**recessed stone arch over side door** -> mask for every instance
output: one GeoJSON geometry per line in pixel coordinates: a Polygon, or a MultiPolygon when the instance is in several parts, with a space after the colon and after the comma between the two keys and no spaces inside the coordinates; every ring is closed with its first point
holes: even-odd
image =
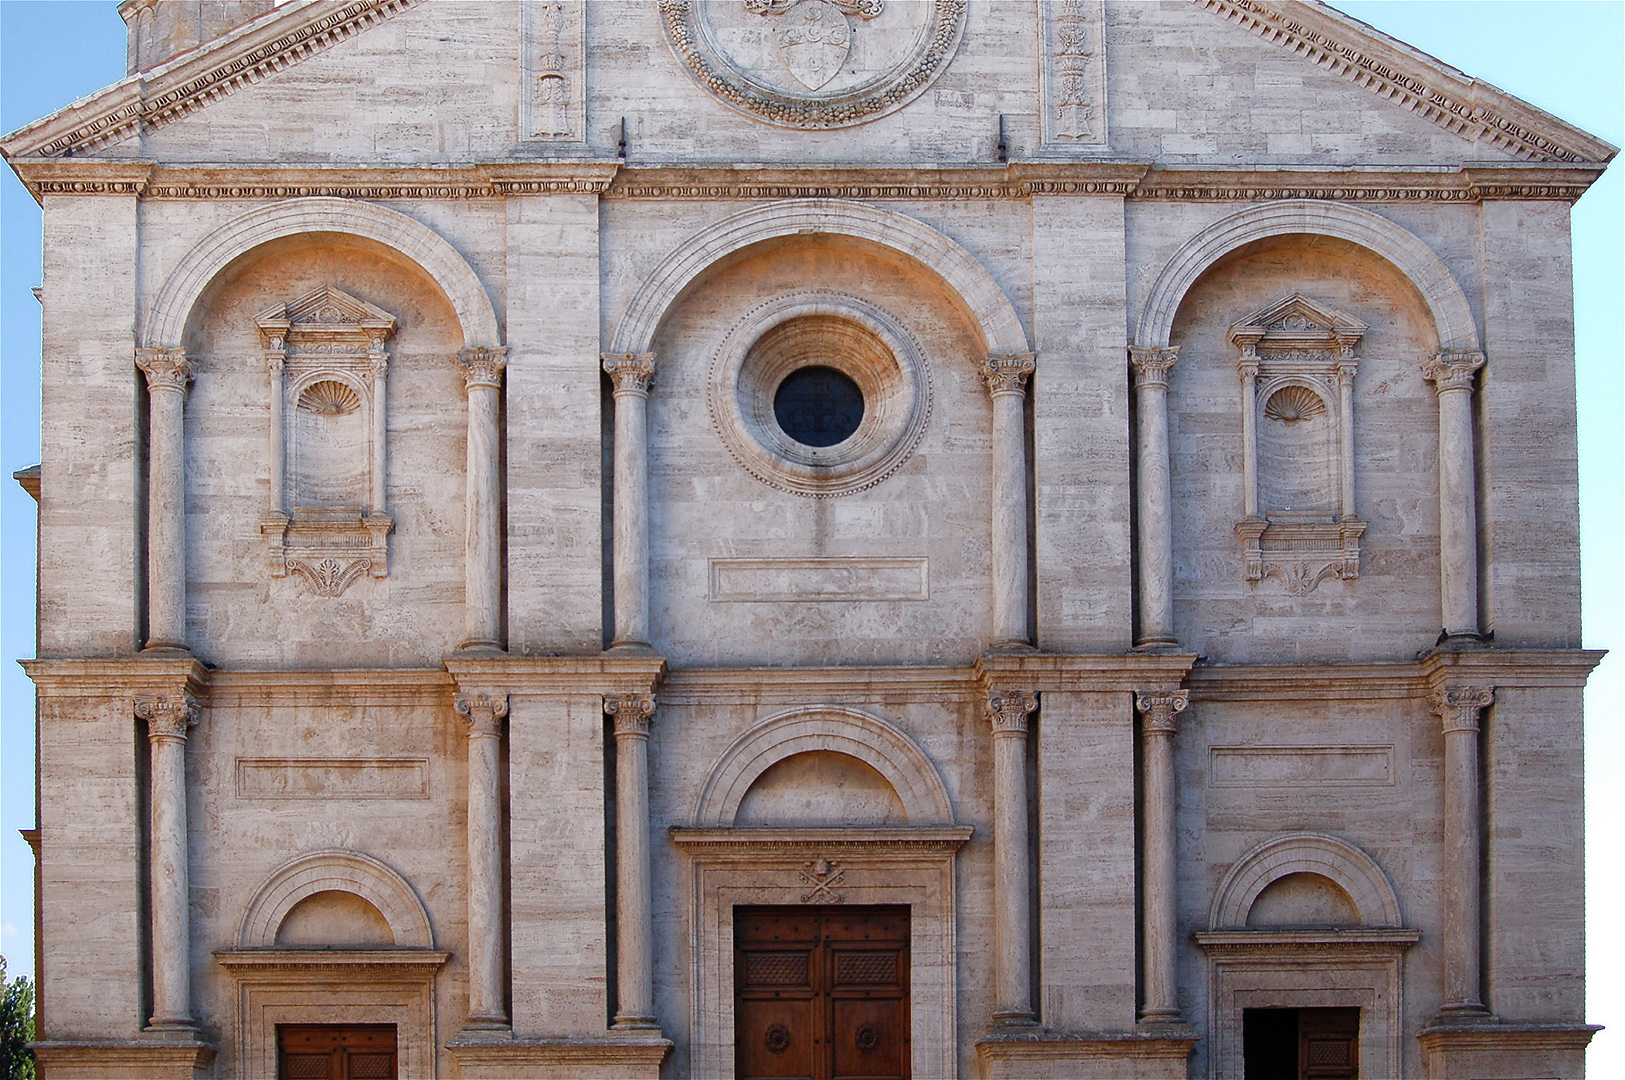
{"type": "Polygon", "coordinates": [[[364,238],[388,246],[421,268],[440,288],[458,316],[466,346],[490,348],[501,344],[500,327],[490,297],[469,263],[440,234],[405,214],[366,202],[342,198],[314,197],[288,200],[260,206],[226,223],[197,242],[168,275],[143,324],[142,342],[149,348],[179,348],[194,307],[209,285],[229,264],[250,250],[272,240],[303,234],[336,233],[364,238]]]}
{"type": "Polygon", "coordinates": [[[1479,351],[1478,328],[1467,298],[1451,271],[1422,239],[1370,210],[1321,200],[1287,200],[1246,208],[1203,229],[1176,251],[1157,278],[1145,302],[1134,338],[1136,348],[1167,349],[1175,316],[1187,292],[1203,273],[1226,254],[1254,241],[1282,235],[1305,234],[1338,237],[1370,250],[1395,266],[1419,291],[1434,318],[1442,351],[1479,351]]]}
{"type": "Polygon", "coordinates": [[[337,849],[311,852],[298,857],[275,870],[252,898],[239,926],[236,945],[242,949],[275,947],[278,927],[300,901],[321,892],[339,891],[357,895],[375,907],[390,926],[396,948],[432,949],[434,944],[432,925],[421,900],[406,879],[382,861],[360,852],[337,849]]]}
{"type": "Polygon", "coordinates": [[[684,290],[719,259],[747,247],[776,237],[807,234],[839,235],[863,239],[904,254],[937,274],[966,306],[981,329],[989,354],[1014,355],[1031,353],[1026,332],[1011,302],[984,266],[962,246],[930,226],[898,212],[847,200],[810,199],[777,202],[745,210],[703,228],[674,249],[645,280],[618,325],[609,352],[617,355],[650,353],[660,324],[684,290]]]}
{"type": "Polygon", "coordinates": [[[1244,928],[1254,901],[1272,883],[1289,874],[1304,873],[1317,875],[1333,882],[1347,894],[1357,910],[1361,926],[1391,928],[1402,927],[1401,910],[1396,892],[1378,863],[1357,846],[1333,836],[1306,832],[1279,834],[1253,848],[1233,865],[1219,886],[1210,909],[1209,924],[1213,929],[1244,928]]]}

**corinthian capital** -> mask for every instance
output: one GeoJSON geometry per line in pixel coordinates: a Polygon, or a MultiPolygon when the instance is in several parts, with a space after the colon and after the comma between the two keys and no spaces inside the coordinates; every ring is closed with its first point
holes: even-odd
{"type": "Polygon", "coordinates": [[[1154,348],[1132,347],[1130,351],[1130,361],[1135,389],[1144,387],[1167,388],[1169,372],[1178,360],[1178,348],[1154,348]]]}
{"type": "Polygon", "coordinates": [[[1011,734],[1025,735],[1028,730],[1028,715],[1038,707],[1035,693],[1029,690],[1004,688],[990,691],[987,701],[987,714],[992,726],[994,735],[1011,734]]]}
{"type": "Polygon", "coordinates": [[[183,348],[164,349],[158,348],[137,348],[134,362],[145,375],[149,392],[161,390],[171,390],[184,393],[188,384],[196,374],[196,365],[188,359],[183,348]]]}
{"type": "Polygon", "coordinates": [[[459,351],[458,362],[463,369],[466,389],[500,389],[502,374],[506,365],[506,347],[467,347],[459,351]]]}
{"type": "Polygon", "coordinates": [[[1443,733],[1448,734],[1459,731],[1478,732],[1480,711],[1494,703],[1494,687],[1460,686],[1448,686],[1435,691],[1431,703],[1433,710],[1441,717],[1443,733]]]}
{"type": "Polygon", "coordinates": [[[610,376],[616,394],[627,393],[646,394],[652,382],[655,373],[654,354],[611,354],[607,353],[602,356],[603,370],[610,376]]]}
{"type": "Polygon", "coordinates": [[[616,737],[647,737],[656,703],[651,695],[634,693],[630,694],[607,694],[604,698],[604,711],[614,718],[614,733],[616,737]]]}
{"type": "Polygon", "coordinates": [[[1177,729],[1176,716],[1188,706],[1189,690],[1149,690],[1137,691],[1135,697],[1136,707],[1143,717],[1142,730],[1143,734],[1173,734],[1177,729]]]}
{"type": "Polygon", "coordinates": [[[164,738],[186,739],[188,728],[198,722],[202,713],[196,701],[185,693],[177,697],[162,695],[147,697],[137,697],[134,704],[136,715],[148,723],[148,737],[153,740],[164,738]]]}
{"type": "Polygon", "coordinates": [[[508,715],[509,707],[507,694],[467,693],[458,693],[454,700],[455,710],[465,719],[468,737],[495,736],[500,734],[501,720],[508,715]]]}
{"type": "Polygon", "coordinates": [[[1472,390],[1474,374],[1485,362],[1485,354],[1475,351],[1443,351],[1423,362],[1421,366],[1425,378],[1435,384],[1436,394],[1454,390],[1472,390]]]}
{"type": "Polygon", "coordinates": [[[1035,354],[1026,353],[1022,354],[990,354],[985,358],[982,374],[990,393],[995,396],[1008,393],[1020,394],[1024,393],[1026,382],[1036,369],[1035,354]]]}

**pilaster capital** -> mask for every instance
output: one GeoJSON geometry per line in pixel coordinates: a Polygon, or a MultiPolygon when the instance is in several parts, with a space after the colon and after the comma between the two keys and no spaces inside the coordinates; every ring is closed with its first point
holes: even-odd
{"type": "Polygon", "coordinates": [[[469,738],[485,736],[492,737],[500,735],[501,721],[510,712],[507,694],[483,693],[458,693],[454,699],[454,708],[465,720],[469,738]]]}
{"type": "Polygon", "coordinates": [[[1177,729],[1176,716],[1187,708],[1189,700],[1189,691],[1184,689],[1171,690],[1142,690],[1135,693],[1136,708],[1143,716],[1142,731],[1145,735],[1159,734],[1173,735],[1177,729]]]}
{"type": "Polygon", "coordinates": [[[135,365],[145,374],[148,391],[171,390],[184,394],[188,383],[196,376],[196,364],[187,358],[184,348],[138,348],[135,352],[135,365]]]}
{"type": "Polygon", "coordinates": [[[285,353],[278,351],[268,351],[263,355],[267,373],[275,379],[280,379],[284,373],[286,364],[286,358],[285,353]]]}
{"type": "Polygon", "coordinates": [[[652,695],[635,693],[625,694],[605,694],[604,699],[604,711],[614,718],[614,735],[618,738],[628,737],[647,738],[655,709],[655,701],[652,695]]]}
{"type": "Polygon", "coordinates": [[[506,347],[471,346],[459,350],[458,361],[463,370],[466,390],[485,389],[500,390],[502,377],[506,364],[506,347]]]}
{"type": "Polygon", "coordinates": [[[148,740],[172,739],[183,740],[187,737],[187,729],[198,722],[201,717],[201,710],[195,699],[184,693],[176,697],[168,695],[146,696],[137,697],[134,702],[135,715],[148,722],[148,740]]]}
{"type": "Polygon", "coordinates": [[[1340,385],[1346,389],[1352,387],[1358,370],[1358,359],[1350,352],[1337,360],[1335,369],[1340,385]]]}
{"type": "Polygon", "coordinates": [[[990,354],[986,356],[981,374],[992,396],[996,397],[1006,394],[1024,395],[1027,381],[1036,369],[1035,353],[1017,354],[990,354]]]}
{"type": "Polygon", "coordinates": [[[1441,351],[1423,362],[1421,366],[1425,379],[1434,383],[1436,392],[1440,394],[1454,390],[1472,390],[1474,374],[1485,364],[1485,354],[1477,351],[1441,351]]]}
{"type": "Polygon", "coordinates": [[[1237,362],[1238,374],[1245,380],[1256,379],[1260,371],[1260,359],[1255,351],[1244,352],[1237,362]]]}
{"type": "Polygon", "coordinates": [[[1037,698],[1033,690],[1006,688],[990,690],[987,701],[987,712],[995,737],[1006,735],[1026,735],[1029,726],[1028,717],[1037,707],[1037,698]]]}
{"type": "Polygon", "coordinates": [[[1130,347],[1130,361],[1135,389],[1150,388],[1166,389],[1170,370],[1178,360],[1178,347],[1162,348],[1130,347]]]}
{"type": "Polygon", "coordinates": [[[646,396],[655,374],[655,358],[653,353],[632,354],[620,354],[606,353],[601,356],[603,370],[610,376],[616,396],[626,393],[646,396]]]}
{"type": "MultiPolygon", "coordinates": [[[[375,351],[369,355],[369,372],[374,381],[384,378],[387,374],[390,360],[387,352],[375,351]]],[[[466,368],[465,370],[465,383],[467,379],[466,368]]]]}
{"type": "Polygon", "coordinates": [[[1441,717],[1443,733],[1468,732],[1476,733],[1479,729],[1480,711],[1494,703],[1494,688],[1474,686],[1446,686],[1435,691],[1431,703],[1433,710],[1441,717]]]}

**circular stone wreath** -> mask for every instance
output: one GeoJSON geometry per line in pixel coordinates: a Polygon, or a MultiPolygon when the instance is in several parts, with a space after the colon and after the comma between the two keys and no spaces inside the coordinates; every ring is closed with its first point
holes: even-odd
{"type": "Polygon", "coordinates": [[[956,50],[964,28],[967,0],[896,0],[892,2],[931,3],[931,14],[918,48],[905,61],[849,89],[835,93],[795,92],[768,85],[731,60],[711,42],[704,26],[697,25],[696,0],[658,0],[670,45],[691,76],[719,100],[739,111],[774,124],[803,128],[835,128],[862,124],[897,109],[918,95],[941,73],[956,50]]]}
{"type": "Polygon", "coordinates": [[[776,489],[814,498],[840,496],[874,486],[895,471],[913,452],[925,430],[933,402],[930,375],[919,342],[890,315],[860,298],[832,291],[808,291],[778,297],[751,310],[727,333],[712,363],[707,402],[714,427],[732,456],[754,477],[776,489]],[[773,406],[779,386],[795,371],[814,366],[834,368],[856,383],[863,396],[863,415],[854,434],[829,447],[814,447],[799,442],[781,430],[773,406]]]}

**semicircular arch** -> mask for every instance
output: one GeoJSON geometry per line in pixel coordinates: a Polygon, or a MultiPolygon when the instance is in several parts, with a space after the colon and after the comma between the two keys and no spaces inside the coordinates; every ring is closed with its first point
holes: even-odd
{"type": "Polygon", "coordinates": [[[458,316],[466,347],[494,347],[501,344],[498,321],[488,293],[467,261],[440,234],[403,213],[365,202],[335,197],[311,197],[286,200],[258,207],[222,225],[196,243],[169,274],[150,309],[143,339],[149,348],[179,348],[192,311],[211,282],[235,260],[255,248],[270,241],[301,234],[338,233],[364,238],[387,246],[421,268],[442,291],[458,316]]]}
{"type": "Polygon", "coordinates": [[[275,946],[277,933],[287,915],[298,903],[320,892],[338,891],[354,894],[374,906],[388,923],[397,948],[433,948],[433,928],[424,905],[405,878],[382,861],[360,852],[332,849],[307,853],[281,866],[269,876],[249,904],[238,929],[237,940],[239,948],[266,948],[275,946]]]}
{"type": "Polygon", "coordinates": [[[616,355],[649,353],[660,324],[685,289],[718,260],[752,245],[786,235],[823,234],[856,237],[904,254],[936,273],[967,307],[981,329],[989,354],[1022,354],[1030,352],[1026,333],[1012,304],[984,266],[962,246],[931,226],[901,213],[848,200],[811,199],[777,202],[741,211],[697,232],[677,246],[643,282],[618,325],[609,352],[616,355]]]}
{"type": "Polygon", "coordinates": [[[1362,926],[1396,928],[1402,926],[1399,899],[1385,873],[1373,858],[1352,843],[1324,834],[1300,832],[1275,836],[1253,848],[1233,865],[1219,885],[1210,911],[1209,926],[1214,930],[1244,928],[1254,901],[1272,883],[1290,874],[1305,873],[1328,878],[1346,893],[1356,909],[1362,926]]]}
{"type": "Polygon", "coordinates": [[[1480,339],[1473,313],[1463,290],[1447,266],[1419,237],[1370,210],[1322,200],[1286,200],[1240,211],[1206,227],[1178,249],[1159,274],[1149,294],[1136,329],[1135,345],[1144,348],[1168,348],[1175,315],[1187,292],[1210,266],[1232,251],[1254,241],[1282,235],[1305,234],[1338,237],[1367,249],[1394,265],[1420,293],[1435,322],[1440,348],[1447,351],[1478,351],[1480,339]]]}
{"type": "Polygon", "coordinates": [[[694,817],[695,827],[732,827],[744,795],[761,775],[774,764],[803,752],[824,751],[848,755],[873,767],[889,782],[902,804],[909,825],[941,825],[954,823],[951,803],[938,771],[920,746],[901,729],[874,714],[839,705],[792,709],[767,718],[742,733],[720,756],[699,796],[694,817]]]}

